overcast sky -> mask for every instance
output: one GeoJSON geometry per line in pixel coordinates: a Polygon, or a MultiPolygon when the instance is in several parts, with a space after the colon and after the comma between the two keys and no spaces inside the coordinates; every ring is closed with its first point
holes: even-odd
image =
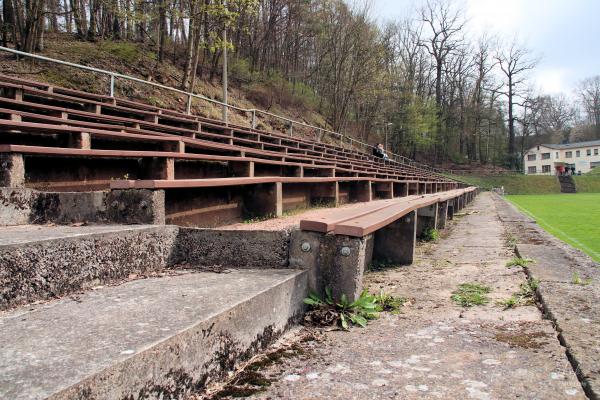
{"type": "MultiPolygon", "coordinates": [[[[541,58],[536,70],[531,74],[542,93],[554,94],[564,92],[569,95],[580,80],[587,77],[600,74],[600,0],[463,0],[472,31],[477,32],[489,31],[509,40],[516,34],[535,55],[541,58]]],[[[380,21],[399,18],[411,14],[425,0],[371,0],[373,15],[380,21]]]]}

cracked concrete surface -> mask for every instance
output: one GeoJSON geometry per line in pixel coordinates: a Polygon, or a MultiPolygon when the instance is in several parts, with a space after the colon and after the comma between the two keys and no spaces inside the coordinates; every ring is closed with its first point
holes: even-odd
{"type": "Polygon", "coordinates": [[[566,346],[568,353],[589,398],[594,399],[600,398],[600,324],[600,267],[591,258],[579,250],[568,245],[545,231],[532,220],[523,216],[510,204],[496,195],[494,199],[498,209],[500,218],[516,244],[519,254],[534,261],[527,266],[527,273],[539,281],[539,292],[545,313],[551,318],[560,334],[560,340],[566,346]],[[579,277],[581,284],[576,284],[574,280],[575,275],[579,277]]]}
{"type": "Polygon", "coordinates": [[[521,267],[506,268],[505,263],[514,255],[505,245],[505,232],[491,194],[483,193],[453,221],[451,228],[437,243],[420,246],[418,260],[412,265],[368,274],[366,280],[372,291],[382,290],[410,300],[399,315],[387,314],[369,324],[368,328],[327,332],[322,342],[305,344],[310,357],[288,358],[260,372],[274,381],[266,390],[251,397],[263,399],[444,399],[584,399],[585,395],[560,343],[551,322],[545,319],[535,305],[527,305],[505,310],[496,302],[510,297],[527,278],[521,267]],[[491,287],[489,304],[465,309],[453,303],[449,297],[458,285],[466,282],[477,282],[491,287]]]}

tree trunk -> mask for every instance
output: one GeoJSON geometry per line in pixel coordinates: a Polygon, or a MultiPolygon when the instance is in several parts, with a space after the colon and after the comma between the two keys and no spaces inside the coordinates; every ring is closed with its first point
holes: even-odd
{"type": "Polygon", "coordinates": [[[512,77],[509,77],[508,92],[508,124],[509,129],[508,152],[510,158],[509,163],[510,169],[516,169],[516,158],[515,135],[513,109],[513,99],[514,95],[513,88],[512,77]]]}
{"type": "Polygon", "coordinates": [[[92,42],[96,42],[97,22],[97,16],[96,14],[98,2],[100,0],[89,0],[89,27],[87,33],[87,40],[92,42]]]}
{"type": "Polygon", "coordinates": [[[166,9],[165,0],[159,0],[159,15],[158,34],[159,38],[158,43],[159,41],[158,52],[158,61],[162,63],[164,59],[164,53],[166,41],[167,32],[166,9]]]}
{"type": "Polygon", "coordinates": [[[189,29],[188,40],[187,44],[186,51],[185,65],[181,85],[181,89],[187,92],[188,88],[188,81],[191,74],[192,67],[193,63],[194,43],[195,33],[196,28],[195,25],[195,18],[191,18],[189,22],[189,29]]]}

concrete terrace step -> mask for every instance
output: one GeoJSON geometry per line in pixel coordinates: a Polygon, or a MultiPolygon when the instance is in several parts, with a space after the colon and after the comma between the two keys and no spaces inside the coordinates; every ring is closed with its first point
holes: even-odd
{"type": "Polygon", "coordinates": [[[21,308],[0,314],[0,398],[13,400],[90,398],[99,399],[182,398],[193,388],[199,388],[210,378],[216,377],[267,344],[300,313],[307,283],[306,272],[291,270],[236,270],[229,273],[183,272],[166,277],[137,280],[117,286],[104,287],[73,298],[67,298],[36,306],[21,308]]]}
{"type": "Polygon", "coordinates": [[[174,263],[174,246],[177,236],[177,228],[171,226],[129,225],[54,226],[24,225],[0,228],[0,310],[40,300],[45,300],[70,294],[100,284],[114,283],[127,277],[131,274],[140,274],[159,271],[168,265],[174,263]]]}

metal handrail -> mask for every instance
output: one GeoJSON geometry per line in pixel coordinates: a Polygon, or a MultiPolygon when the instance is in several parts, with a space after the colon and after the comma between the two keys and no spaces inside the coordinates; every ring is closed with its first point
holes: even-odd
{"type": "MultiPolygon", "coordinates": [[[[247,109],[235,106],[212,99],[202,95],[168,86],[119,73],[52,58],[35,54],[29,53],[6,47],[0,45],[0,51],[8,52],[17,55],[41,60],[106,75],[110,77],[110,97],[115,97],[115,82],[117,78],[144,84],[170,91],[187,96],[186,113],[191,114],[192,99],[194,98],[216,104],[226,108],[231,108],[238,111],[251,114],[251,128],[256,130],[256,118],[257,114],[261,114],[286,121],[290,124],[289,129],[290,136],[293,136],[293,127],[295,125],[317,130],[320,133],[319,140],[322,134],[330,134],[338,138],[342,146],[345,139],[352,147],[354,143],[362,146],[366,149],[373,149],[376,147],[340,133],[294,120],[289,118],[274,114],[267,111],[255,109],[247,109]]],[[[436,168],[415,161],[394,153],[390,153],[392,159],[398,163],[407,165],[436,172],[442,172],[436,168]]],[[[222,121],[228,126],[228,120],[222,121]]]]}

